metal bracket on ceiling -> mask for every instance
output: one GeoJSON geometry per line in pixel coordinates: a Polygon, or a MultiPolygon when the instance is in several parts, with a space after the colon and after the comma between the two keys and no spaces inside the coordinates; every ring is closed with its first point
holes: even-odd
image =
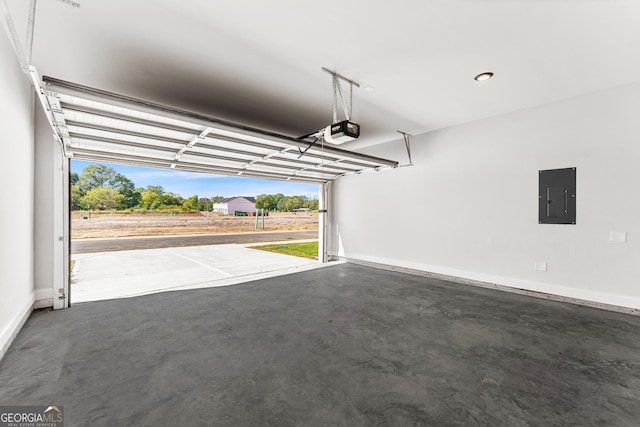
{"type": "Polygon", "coordinates": [[[338,97],[340,98],[344,115],[345,113],[346,120],[351,120],[353,101],[353,86],[360,87],[358,83],[339,74],[333,71],[323,67],[322,70],[332,75],[333,95],[333,123],[338,123],[338,97]],[[346,103],[340,82],[341,80],[349,84],[349,104],[346,103]]]}
{"type": "Polygon", "coordinates": [[[411,134],[398,130],[397,131],[397,132],[403,135],[404,140],[409,162],[408,164],[401,166],[409,166],[413,165],[412,161],[411,150],[410,141],[411,143],[411,134]]]}

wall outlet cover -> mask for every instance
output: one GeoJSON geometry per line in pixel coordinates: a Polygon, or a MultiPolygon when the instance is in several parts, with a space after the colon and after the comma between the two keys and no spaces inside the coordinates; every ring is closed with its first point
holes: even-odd
{"type": "Polygon", "coordinates": [[[545,262],[534,262],[534,270],[546,272],[547,270],[547,263],[545,262]]]}
{"type": "Polygon", "coordinates": [[[610,241],[615,242],[626,243],[627,239],[627,233],[625,232],[616,232],[612,231],[611,233],[610,231],[610,241]]]}

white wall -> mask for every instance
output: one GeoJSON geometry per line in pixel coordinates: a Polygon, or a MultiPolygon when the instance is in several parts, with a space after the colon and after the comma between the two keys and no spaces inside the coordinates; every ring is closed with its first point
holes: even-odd
{"type": "Polygon", "coordinates": [[[228,204],[226,203],[214,203],[212,208],[212,212],[222,214],[228,214],[228,204]]]}
{"type": "Polygon", "coordinates": [[[2,122],[0,129],[0,145],[2,149],[2,165],[0,169],[0,183],[2,183],[2,201],[0,205],[0,356],[1,356],[31,310],[35,298],[33,280],[34,165],[34,102],[31,87],[26,77],[22,72],[7,37],[0,34],[0,115],[2,122]]]}
{"type": "MultiPolygon", "coordinates": [[[[640,308],[640,87],[638,83],[413,137],[412,143],[413,167],[339,178],[334,185],[332,221],[332,252],[341,256],[444,274],[627,307],[640,308]],[[537,219],[538,170],[577,166],[577,225],[539,225],[537,219]],[[627,244],[608,241],[610,231],[627,231],[627,244]],[[548,262],[548,272],[534,271],[534,261],[548,262]],[[409,206],[411,211],[386,207],[409,206]]],[[[404,143],[398,141],[374,147],[366,152],[407,162],[404,143]]]]}

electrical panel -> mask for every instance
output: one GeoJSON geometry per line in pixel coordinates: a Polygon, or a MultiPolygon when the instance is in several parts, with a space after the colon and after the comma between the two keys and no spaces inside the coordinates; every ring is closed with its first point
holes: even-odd
{"type": "Polygon", "coordinates": [[[566,168],[564,169],[543,170],[539,171],[539,224],[576,224],[576,168],[566,168]]]}

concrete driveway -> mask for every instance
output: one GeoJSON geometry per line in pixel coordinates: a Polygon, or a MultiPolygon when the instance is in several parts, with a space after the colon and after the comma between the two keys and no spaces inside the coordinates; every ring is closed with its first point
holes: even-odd
{"type": "Polygon", "coordinates": [[[167,291],[222,286],[318,268],[324,266],[319,261],[257,250],[248,248],[259,244],[224,244],[222,245],[198,246],[77,254],[71,256],[76,262],[72,273],[71,296],[71,304],[91,301],[138,296],[147,294],[167,291]]]}
{"type": "Polygon", "coordinates": [[[317,239],[318,231],[314,230],[302,230],[296,231],[288,230],[284,231],[273,231],[250,233],[224,233],[197,235],[163,236],[129,237],[89,239],[73,239],[71,249],[73,254],[101,252],[161,248],[226,244],[242,244],[247,243],[317,239]]]}

